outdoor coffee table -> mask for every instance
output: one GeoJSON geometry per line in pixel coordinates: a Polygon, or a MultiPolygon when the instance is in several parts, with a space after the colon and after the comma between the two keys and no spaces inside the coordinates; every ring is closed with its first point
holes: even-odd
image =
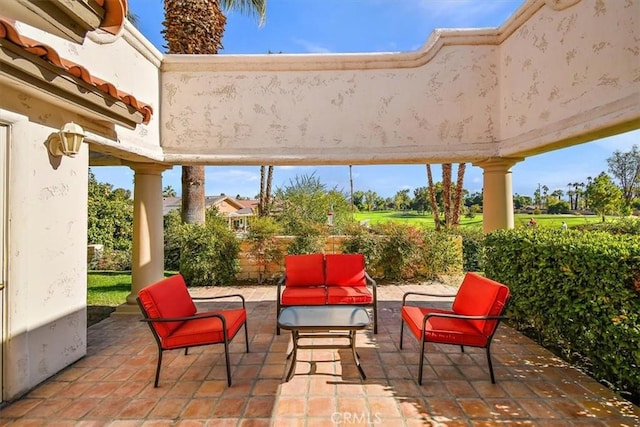
{"type": "Polygon", "coordinates": [[[278,317],[278,326],[282,329],[291,331],[293,344],[291,352],[287,356],[287,360],[293,356],[286,380],[289,381],[293,375],[297,359],[297,349],[351,349],[358,370],[362,379],[367,379],[361,366],[355,346],[356,340],[356,332],[366,328],[370,321],[367,311],[364,307],[343,305],[328,305],[326,306],[294,306],[283,308],[278,317]],[[315,339],[318,338],[345,338],[349,340],[349,344],[299,344],[300,339],[315,339]]]}

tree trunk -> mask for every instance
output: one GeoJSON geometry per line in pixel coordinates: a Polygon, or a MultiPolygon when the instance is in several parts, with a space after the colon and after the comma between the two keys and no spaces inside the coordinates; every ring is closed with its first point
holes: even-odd
{"type": "Polygon", "coordinates": [[[258,216],[262,217],[265,216],[265,168],[266,168],[263,164],[260,168],[260,187],[259,191],[258,210],[258,216]]]}
{"type": "Polygon", "coordinates": [[[205,224],[205,171],[204,166],[182,166],[182,222],[190,224],[205,224]]]}
{"type": "Polygon", "coordinates": [[[466,167],[466,163],[459,163],[458,168],[457,175],[457,179],[455,191],[454,205],[453,216],[453,226],[457,227],[460,223],[460,215],[462,200],[463,189],[464,179],[464,175],[466,167]]]}
{"type": "Polygon", "coordinates": [[[443,205],[445,224],[445,228],[449,228],[452,226],[452,222],[451,195],[451,185],[452,167],[451,163],[442,164],[442,173],[443,195],[443,205]]]}
{"type": "Polygon", "coordinates": [[[436,198],[435,189],[432,177],[431,169],[429,164],[426,164],[427,173],[428,181],[428,187],[430,199],[431,208],[434,216],[434,222],[436,231],[439,231],[441,227],[439,215],[439,211],[437,202],[436,198]]]}
{"type": "Polygon", "coordinates": [[[350,189],[350,205],[352,216],[354,212],[353,193],[353,184],[352,169],[352,165],[349,165],[349,169],[350,189]]]}
{"type": "Polygon", "coordinates": [[[273,165],[269,165],[267,175],[267,181],[266,185],[264,202],[265,204],[265,216],[268,216],[270,214],[271,202],[271,195],[273,175],[273,165]]]}

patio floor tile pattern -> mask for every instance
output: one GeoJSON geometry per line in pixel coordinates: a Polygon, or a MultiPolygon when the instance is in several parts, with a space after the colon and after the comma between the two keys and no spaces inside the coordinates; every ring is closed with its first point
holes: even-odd
{"type": "MultiPolygon", "coordinates": [[[[89,328],[87,353],[85,357],[32,390],[20,399],[0,409],[0,426],[320,426],[488,426],[509,424],[531,426],[640,426],[640,408],[631,404],[506,325],[500,325],[492,346],[496,384],[490,384],[484,349],[466,348],[462,354],[459,347],[427,344],[423,386],[416,382],[419,352],[418,342],[406,332],[403,351],[398,348],[400,325],[400,301],[404,291],[429,289],[430,293],[455,294],[455,287],[439,284],[379,286],[379,333],[375,336],[370,329],[358,333],[357,348],[368,379],[361,381],[350,350],[301,350],[293,379],[285,383],[290,335],[284,330],[280,336],[275,334],[275,290],[273,286],[193,289],[198,296],[240,292],[248,300],[250,353],[244,353],[244,334],[240,332],[230,346],[233,385],[227,388],[223,345],[192,348],[186,357],[182,351],[165,351],[159,389],[153,387],[157,349],[148,327],[134,316],[117,314],[89,328]]],[[[207,308],[220,308],[229,303],[215,303],[207,308]]]]}

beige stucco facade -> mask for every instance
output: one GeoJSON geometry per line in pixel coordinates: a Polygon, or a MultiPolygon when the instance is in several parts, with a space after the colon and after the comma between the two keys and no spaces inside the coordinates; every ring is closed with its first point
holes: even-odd
{"type": "Polygon", "coordinates": [[[519,158],[637,127],[640,65],[638,52],[639,2],[549,1],[531,1],[498,29],[435,31],[421,49],[410,53],[327,55],[166,55],[162,64],[161,110],[162,120],[161,141],[166,160],[220,164],[306,164],[337,164],[479,162],[496,157],[519,158]]]}
{"type": "MultiPolygon", "coordinates": [[[[90,150],[115,155],[124,165],[163,159],[159,141],[158,114],[154,115],[149,125],[138,126],[134,129],[108,121],[104,116],[67,101],[57,93],[48,94],[31,82],[24,84],[11,75],[5,64],[0,64],[0,132],[6,132],[6,141],[0,148],[7,151],[6,161],[0,168],[7,181],[4,189],[6,212],[1,223],[5,227],[4,275],[0,312],[4,317],[0,334],[2,341],[2,401],[14,399],[86,354],[87,246],[87,193],[90,150]],[[71,121],[81,125],[87,135],[80,151],[74,158],[50,156],[45,143],[49,136],[71,121]]],[[[159,69],[161,54],[136,31],[125,30],[125,35],[108,44],[98,44],[88,39],[81,45],[56,37],[24,24],[16,23],[21,34],[53,46],[60,55],[84,66],[101,78],[155,106],[159,104],[159,69]]],[[[151,245],[148,238],[136,247],[143,256],[153,250],[156,264],[156,251],[162,251],[162,245],[151,245]]],[[[139,280],[143,280],[150,267],[154,272],[155,263],[140,269],[139,280]]],[[[161,175],[157,173],[157,189],[161,191],[161,175]]],[[[157,218],[153,217],[150,224],[157,224],[157,218]]],[[[160,235],[162,231],[162,221],[160,217],[160,235]]]]}
{"type": "MultiPolygon", "coordinates": [[[[128,23],[120,35],[91,34],[80,44],[17,22],[20,33],[53,46],[58,53],[153,107],[154,112],[149,124],[129,124],[126,109],[111,116],[110,106],[95,108],[83,103],[84,92],[71,102],[64,93],[52,92],[48,82],[6,72],[11,56],[0,57],[0,125],[6,130],[5,192],[5,251],[2,298],[2,400],[12,400],[86,354],[86,277],[87,169],[89,165],[120,164],[135,170],[134,287],[131,293],[162,276],[162,225],[161,171],[174,164],[361,164],[471,162],[484,169],[485,231],[513,227],[510,168],[524,157],[640,127],[640,0],[529,0],[498,29],[435,31],[419,51],[404,53],[325,55],[178,56],[161,54],[128,23]],[[76,157],[51,158],[44,143],[49,135],[71,120],[85,128],[87,143],[76,157]]],[[[78,83],[68,77],[60,86],[78,83]]]]}

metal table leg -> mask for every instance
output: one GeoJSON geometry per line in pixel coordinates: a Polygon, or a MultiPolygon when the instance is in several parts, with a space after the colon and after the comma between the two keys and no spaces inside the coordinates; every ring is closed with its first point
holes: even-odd
{"type": "Polygon", "coordinates": [[[354,359],[357,367],[359,371],[360,375],[363,380],[367,378],[360,363],[359,356],[356,350],[356,332],[357,331],[353,330],[351,331],[350,332],[350,339],[351,347],[354,359]]]}
{"type": "Polygon", "coordinates": [[[287,382],[292,378],[297,360],[298,341],[299,337],[299,332],[295,330],[291,330],[292,337],[293,347],[291,351],[287,357],[287,359],[292,358],[291,363],[286,379],[287,382]]]}

